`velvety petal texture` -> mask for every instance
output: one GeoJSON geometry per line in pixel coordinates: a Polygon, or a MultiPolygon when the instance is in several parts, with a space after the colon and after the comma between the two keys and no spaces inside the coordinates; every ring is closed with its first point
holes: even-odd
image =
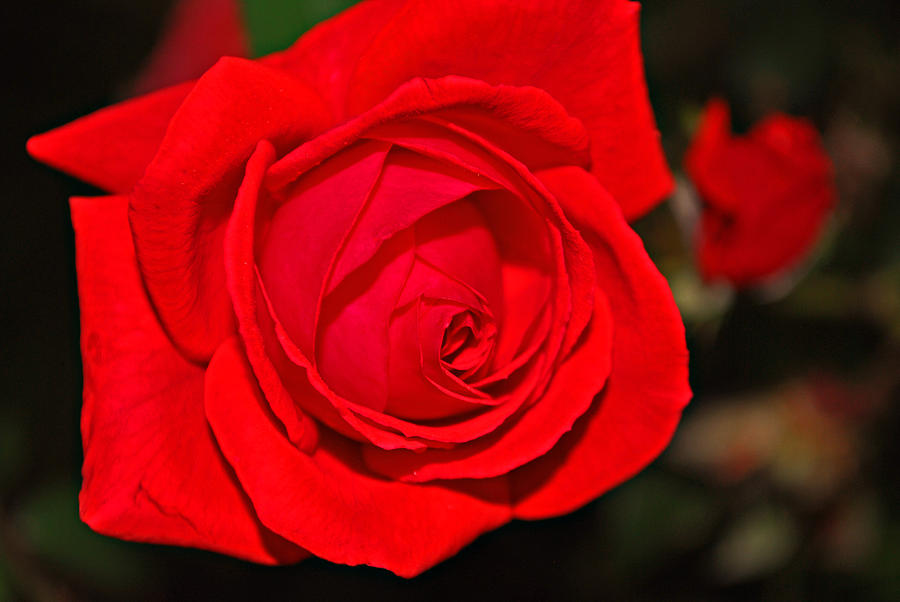
{"type": "Polygon", "coordinates": [[[359,114],[389,95],[399,84],[414,77],[467,76],[494,84],[529,85],[546,90],[587,127],[592,139],[593,171],[621,205],[626,216],[633,219],[645,213],[670,192],[672,183],[663,155],[647,95],[639,42],[638,3],[627,0],[408,0],[404,2],[365,2],[347,12],[342,28],[321,28],[309,41],[305,39],[286,52],[291,64],[316,63],[321,55],[327,61],[350,30],[366,43],[356,43],[346,50],[336,75],[335,106],[343,106],[346,115],[359,114]]]}
{"type": "Polygon", "coordinates": [[[552,451],[532,463],[511,474],[515,515],[520,518],[542,518],[569,512],[635,474],[657,456],[668,443],[680,418],[681,412],[692,396],[688,383],[688,357],[681,320],[667,283],[647,256],[639,237],[624,223],[606,191],[582,170],[575,168],[562,168],[540,172],[540,178],[556,196],[593,249],[599,287],[606,292],[615,324],[612,352],[612,367],[606,386],[589,411],[552,451]]]}
{"type": "Polygon", "coordinates": [[[172,118],[158,152],[131,193],[129,215],[145,284],[167,332],[185,353],[195,359],[209,359],[217,343],[233,331],[232,311],[225,290],[221,245],[224,228],[234,200],[234,191],[246,161],[260,139],[268,139],[284,150],[312,136],[329,112],[314,92],[283,73],[244,59],[225,58],[216,63],[196,84],[172,118]]]}
{"type": "Polygon", "coordinates": [[[685,166],[704,204],[697,234],[697,259],[701,274],[708,280],[725,280],[738,287],[752,286],[794,267],[809,253],[834,205],[836,196],[830,160],[813,125],[806,120],[781,114],[773,114],[757,124],[744,136],[731,135],[729,108],[723,100],[715,99],[705,108],[700,126],[685,159],[685,166]]]}
{"type": "Polygon", "coordinates": [[[641,469],[664,448],[690,395],[683,327],[666,285],[625,220],[646,211],[667,192],[669,181],[646,96],[637,36],[637,5],[623,0],[468,1],[370,0],[313,29],[289,50],[258,61],[224,57],[195,81],[110,108],[30,141],[33,155],[122,195],[74,201],[85,369],[83,518],[97,530],[124,538],[202,547],[265,563],[294,562],[307,553],[344,564],[368,564],[413,577],[514,517],[539,518],[574,510],[641,469]]]}
{"type": "Polygon", "coordinates": [[[49,132],[29,139],[27,149],[34,158],[109,192],[125,194],[133,188],[156,153],[174,114],[194,86],[188,82],[106,108],[49,132]]]}
{"type": "Polygon", "coordinates": [[[85,389],[82,428],[84,450],[83,485],[80,497],[81,518],[97,531],[114,536],[143,541],[200,547],[268,564],[295,562],[307,553],[264,528],[213,439],[204,412],[204,368],[185,360],[164,334],[142,287],[127,219],[126,197],[73,198],[72,213],[76,236],[85,389]]]}
{"type": "Polygon", "coordinates": [[[452,554],[479,534],[509,521],[508,489],[504,479],[484,480],[422,486],[386,481],[370,474],[360,462],[358,445],[333,434],[325,435],[314,453],[308,455],[287,444],[266,410],[238,340],[226,341],[216,353],[207,372],[206,407],[212,427],[225,455],[229,458],[264,523],[294,541],[301,542],[316,555],[335,562],[381,566],[403,576],[413,576],[452,554]]]}

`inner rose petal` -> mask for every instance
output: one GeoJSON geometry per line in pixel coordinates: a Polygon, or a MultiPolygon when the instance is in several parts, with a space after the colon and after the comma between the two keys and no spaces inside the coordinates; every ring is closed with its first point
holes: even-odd
{"type": "Polygon", "coordinates": [[[415,227],[417,257],[474,291],[481,297],[498,322],[503,322],[503,295],[501,275],[501,260],[494,234],[479,209],[476,197],[477,192],[457,202],[433,212],[419,220],[415,227]]]}
{"type": "Polygon", "coordinates": [[[412,268],[414,253],[412,229],[408,229],[388,240],[372,260],[343,280],[340,286],[323,300],[322,313],[317,345],[317,359],[319,372],[334,391],[352,401],[380,411],[384,411],[388,395],[387,369],[388,355],[388,327],[396,302],[412,268]]]}
{"type": "Polygon", "coordinates": [[[370,259],[384,241],[396,233],[415,224],[419,219],[478,190],[497,188],[497,184],[473,172],[395,146],[388,155],[381,178],[371,195],[371,199],[348,235],[336,264],[329,286],[330,293],[347,275],[370,259]]]}
{"type": "Polygon", "coordinates": [[[440,356],[442,364],[463,379],[467,379],[485,365],[488,358],[493,351],[496,339],[497,328],[493,321],[484,320],[483,314],[474,313],[470,309],[453,316],[443,335],[440,356]]]}
{"type": "Polygon", "coordinates": [[[258,262],[260,272],[279,320],[293,340],[308,357],[314,357],[316,324],[320,298],[336,254],[352,225],[366,204],[379,178],[389,147],[385,144],[366,143],[354,146],[336,155],[300,179],[286,196],[288,200],[275,212],[262,245],[258,262]]]}
{"type": "MultiPolygon", "coordinates": [[[[373,289],[383,270],[398,274],[387,278],[394,283],[380,290],[377,307],[385,308],[385,299],[395,299],[401,307],[422,295],[453,302],[481,314],[488,315],[488,295],[501,311],[504,306],[503,292],[498,290],[504,279],[495,233],[489,230],[483,213],[471,196],[435,210],[418,221],[415,226],[394,236],[377,251],[375,257],[358,268],[324,299],[317,357],[323,377],[333,388],[355,404],[363,417],[383,422],[372,410],[410,420],[432,420],[469,414],[482,408],[508,402],[512,394],[519,400],[502,413],[481,422],[487,425],[515,410],[528,395],[525,383],[536,382],[534,378],[516,377],[501,387],[493,387],[495,395],[486,394],[464,380],[485,377],[500,329],[493,315],[483,334],[491,344],[481,348],[483,362],[473,363],[474,348],[456,358],[458,362],[469,361],[469,365],[456,373],[440,359],[445,327],[426,340],[435,342],[426,362],[420,347],[424,341],[411,319],[403,336],[402,320],[391,320],[391,349],[408,350],[408,361],[399,362],[393,354],[393,376],[388,376],[388,399],[384,404],[382,394],[385,378],[377,373],[382,369],[381,337],[371,332],[374,324],[386,324],[383,309],[367,311],[362,297],[367,289],[373,289]],[[415,234],[415,259],[399,298],[383,293],[390,288],[395,287],[402,272],[388,269],[410,232],[415,234]],[[462,280],[467,277],[489,293],[485,296],[462,280]],[[433,264],[421,255],[443,265],[445,269],[433,264]],[[366,333],[364,343],[358,333],[366,333]],[[340,331],[346,336],[333,336],[340,331]]],[[[538,315],[525,318],[526,323],[548,325],[549,320],[538,315]]],[[[535,307],[542,316],[547,313],[546,303],[535,307]]],[[[478,424],[474,422],[458,435],[446,435],[455,439],[478,424]]],[[[543,257],[537,265],[551,265],[553,261],[543,257]]],[[[531,352],[544,341],[537,339],[531,344],[531,352]]],[[[529,207],[518,202],[517,210],[532,211],[529,207]]],[[[522,262],[526,256],[520,253],[514,259],[522,262]]],[[[400,430],[414,428],[397,423],[400,430]]],[[[546,275],[539,280],[550,283],[546,275]]],[[[538,298],[547,296],[538,290],[538,298]]]]}
{"type": "MultiPolygon", "coordinates": [[[[547,222],[513,194],[485,190],[436,209],[377,249],[375,257],[344,277],[339,286],[324,299],[317,355],[320,372],[335,392],[357,404],[401,418],[413,420],[434,420],[470,413],[485,405],[497,405],[513,390],[521,394],[522,376],[507,381],[545,346],[550,326],[566,319],[568,306],[565,298],[548,303],[552,282],[565,278],[558,232],[548,237],[547,222]],[[412,315],[386,320],[390,300],[395,300],[400,308],[423,296],[454,303],[478,315],[491,315],[469,346],[442,352],[447,323],[423,340],[418,313],[416,330],[412,329],[412,315]],[[502,316],[510,311],[511,336],[503,336],[502,316]],[[403,245],[414,248],[414,260],[408,271],[401,265],[408,265],[403,245]],[[506,348],[506,363],[494,361],[502,339],[506,348]],[[532,245],[515,244],[516,234],[532,239],[532,245]],[[504,257],[496,238],[503,239],[504,257]],[[442,356],[452,354],[449,364],[442,356]],[[385,335],[380,329],[390,323],[385,335]]],[[[553,358],[552,340],[550,356],[535,365],[538,372],[546,372],[553,358]]],[[[377,189],[387,182],[390,157],[377,189]]],[[[546,382],[546,374],[536,382],[546,382]]]]}
{"type": "MultiPolygon", "coordinates": [[[[489,313],[479,311],[473,308],[458,306],[440,299],[423,298],[417,301],[418,345],[422,363],[422,370],[426,380],[438,389],[462,400],[487,405],[495,405],[499,402],[482,391],[473,387],[460,375],[449,369],[441,358],[443,347],[444,336],[454,318],[461,314],[480,314],[486,325],[486,330],[493,328],[493,320],[489,313]]],[[[486,340],[479,345],[480,331],[473,340],[475,344],[469,350],[478,352],[479,348],[487,355],[491,352],[491,340],[486,340]]]]}
{"type": "Polygon", "coordinates": [[[568,221],[556,202],[523,164],[492,141],[470,129],[437,116],[426,116],[420,119],[380,126],[367,133],[368,137],[389,142],[448,163],[465,167],[489,178],[539,215],[545,230],[552,230],[554,235],[561,238],[564,258],[552,253],[548,256],[556,259],[554,271],[558,282],[568,281],[568,286],[554,287],[564,298],[569,285],[576,292],[567,299],[559,299],[558,316],[570,322],[570,328],[565,329],[565,337],[556,348],[564,355],[569,352],[589,319],[592,304],[593,274],[590,253],[584,242],[568,221]]]}
{"type": "Polygon", "coordinates": [[[443,332],[455,313],[466,310],[464,306],[437,300],[424,300],[420,298],[398,310],[390,325],[390,357],[389,364],[390,392],[386,410],[390,415],[416,421],[441,419],[474,411],[493,401],[484,394],[469,388],[458,378],[442,373],[439,358],[443,332]]]}
{"type": "Polygon", "coordinates": [[[423,425],[401,420],[346,400],[332,392],[303,353],[291,340],[278,319],[259,273],[253,270],[253,228],[256,198],[248,196],[245,204],[239,194],[238,207],[229,225],[228,257],[233,279],[230,286],[251,362],[258,361],[254,368],[270,402],[282,399],[278,386],[270,387],[281,381],[296,404],[332,428],[350,437],[369,441],[381,449],[440,447],[473,440],[494,430],[518,410],[525,401],[533,379],[524,381],[518,390],[509,393],[502,404],[482,413],[446,424],[423,425]],[[252,233],[249,237],[241,233],[252,233]]]}
{"type": "MultiPolygon", "coordinates": [[[[389,147],[377,172],[334,249],[326,268],[323,285],[307,291],[318,296],[312,318],[305,327],[315,332],[305,351],[311,378],[336,409],[357,415],[357,422],[398,434],[430,447],[465,442],[489,433],[540,397],[555,369],[572,348],[590,316],[594,272],[583,241],[528,168],[496,146],[498,140],[509,140],[503,127],[493,132],[487,123],[469,123],[451,111],[436,117],[411,117],[417,128],[442,135],[413,140],[386,126],[381,136],[361,134],[389,147]]],[[[309,176],[301,175],[293,187],[268,190],[297,190],[309,176]]],[[[283,345],[296,336],[285,323],[283,345]]],[[[280,317],[284,309],[273,302],[269,307],[280,317]]]]}
{"type": "Polygon", "coordinates": [[[517,355],[532,347],[534,339],[528,334],[539,335],[545,334],[536,325],[541,322],[552,291],[552,280],[555,268],[547,223],[533,209],[515,196],[505,191],[485,191],[474,194],[472,198],[494,238],[501,260],[502,307],[492,309],[497,314],[504,316],[503,328],[499,332],[497,352],[494,359],[494,369],[498,371],[509,365],[517,355]]]}

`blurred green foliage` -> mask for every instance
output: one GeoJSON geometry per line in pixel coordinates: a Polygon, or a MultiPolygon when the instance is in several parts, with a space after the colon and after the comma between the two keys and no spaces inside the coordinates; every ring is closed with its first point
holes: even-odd
{"type": "Polygon", "coordinates": [[[316,24],[355,4],[357,0],[241,0],[248,30],[252,52],[256,57],[286,48],[302,34],[316,24]]]}
{"type": "Polygon", "coordinates": [[[90,584],[104,592],[125,594],[136,589],[146,590],[152,579],[152,572],[143,555],[136,552],[132,545],[110,538],[99,536],[78,518],[78,486],[60,481],[51,483],[35,491],[21,502],[20,509],[13,519],[29,552],[42,562],[68,579],[90,584]]]}

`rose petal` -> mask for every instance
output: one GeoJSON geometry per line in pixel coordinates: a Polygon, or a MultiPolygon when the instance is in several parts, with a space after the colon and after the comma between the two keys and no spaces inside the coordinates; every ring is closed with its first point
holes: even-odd
{"type": "Polygon", "coordinates": [[[291,441],[300,449],[309,450],[315,447],[317,434],[314,424],[304,414],[304,409],[332,428],[350,437],[366,438],[375,444],[389,449],[399,447],[414,449],[425,448],[422,442],[410,440],[371,425],[361,420],[346,407],[346,402],[334,395],[321,380],[309,361],[289,338],[272,314],[270,301],[266,298],[256,270],[254,254],[259,194],[259,181],[265,168],[274,157],[275,151],[270,143],[262,141],[248,163],[246,179],[237,196],[224,239],[224,255],[227,284],[248,358],[269,404],[284,426],[291,441]],[[329,400],[338,402],[335,406],[329,400]]]}
{"type": "Polygon", "coordinates": [[[376,190],[388,152],[388,145],[379,141],[355,145],[329,158],[313,172],[301,179],[288,195],[289,200],[276,210],[260,250],[259,265],[260,273],[279,320],[293,340],[310,360],[315,360],[315,341],[321,301],[338,258],[338,254],[376,190]]]}
{"type": "MultiPolygon", "coordinates": [[[[337,431],[357,440],[367,440],[383,449],[424,449],[428,447],[445,447],[449,444],[470,441],[494,430],[521,407],[534,387],[535,377],[519,378],[503,400],[499,400],[494,408],[470,418],[444,426],[427,425],[406,421],[349,401],[335,394],[321,378],[269,313],[261,312],[257,320],[246,320],[249,337],[245,336],[248,351],[253,350],[250,358],[260,356],[285,380],[285,385],[304,408],[337,431]]],[[[240,307],[239,317],[247,315],[249,306],[243,298],[244,294],[238,290],[235,305],[240,307]]],[[[269,381],[261,378],[260,383],[265,389],[269,381]]],[[[257,304],[265,306],[265,300],[257,304]]]]}
{"type": "Polygon", "coordinates": [[[162,331],[145,294],[137,266],[127,219],[127,199],[123,197],[72,199],[72,217],[75,225],[85,387],[82,429],[85,453],[80,501],[82,519],[98,532],[127,539],[199,547],[269,564],[295,562],[306,553],[263,527],[213,440],[203,412],[204,369],[181,356],[162,331]]]}
{"type": "Polygon", "coordinates": [[[499,333],[493,368],[502,371],[513,361],[513,357],[531,346],[531,337],[526,336],[529,332],[542,338],[543,331],[533,331],[534,325],[542,321],[552,288],[553,255],[545,221],[525,203],[511,194],[487,192],[477,194],[476,200],[477,206],[488,225],[501,258],[500,279],[503,296],[503,308],[495,312],[503,316],[503,323],[499,333]]]}
{"type": "MultiPolygon", "coordinates": [[[[256,357],[265,370],[257,371],[266,375],[266,379],[260,378],[260,384],[265,391],[269,385],[285,388],[297,404],[296,412],[306,411],[333,429],[352,439],[369,442],[384,449],[424,449],[428,443],[419,439],[407,437],[377,425],[366,412],[371,412],[378,417],[382,414],[344,398],[331,389],[315,368],[291,340],[272,313],[271,304],[265,300],[261,282],[252,293],[259,296],[255,308],[262,308],[256,317],[247,320],[246,329],[252,338],[245,340],[251,360],[256,357]]],[[[245,308],[243,298],[235,302],[245,308]]]]}
{"type": "Polygon", "coordinates": [[[608,298],[615,326],[612,367],[605,389],[592,408],[549,453],[512,473],[516,516],[531,519],[564,514],[577,508],[633,475],[655,458],[670,440],[683,408],[690,398],[684,328],[667,284],[645,252],[638,236],[627,226],[616,204],[593,177],[579,168],[558,168],[537,174],[565,208],[567,214],[593,249],[598,283],[608,298]]]}
{"type": "Polygon", "coordinates": [[[500,164],[481,148],[465,136],[450,128],[448,122],[418,118],[382,124],[363,133],[366,138],[384,141],[428,157],[449,163],[474,173],[481,174],[503,188],[515,189],[514,176],[508,167],[500,164]]]}
{"type": "Polygon", "coordinates": [[[267,410],[238,341],[228,340],[215,353],[207,373],[206,412],[216,438],[265,524],[325,560],[349,565],[364,564],[382,567],[409,578],[450,556],[481,533],[504,524],[509,518],[506,483],[504,478],[436,485],[411,485],[383,480],[370,475],[359,458],[359,445],[326,432],[313,455],[301,453],[280,434],[267,410]]]}
{"type": "MultiPolygon", "coordinates": [[[[556,242],[556,252],[547,255],[556,259],[557,298],[554,308],[554,327],[550,329],[553,334],[565,336],[562,340],[555,338],[549,342],[550,355],[555,357],[560,349],[562,355],[566,355],[580,334],[591,314],[591,297],[594,279],[589,250],[569,223],[553,198],[549,196],[525,165],[487,139],[474,132],[445,122],[441,127],[450,130],[450,135],[440,138],[440,133],[423,128],[425,135],[412,133],[409,128],[381,127],[373,129],[369,134],[377,138],[393,141],[423,153],[466,166],[500,183],[536,211],[552,229],[553,234],[550,238],[556,242]],[[568,328],[562,327],[568,321],[568,328]]],[[[505,373],[502,364],[499,369],[505,373]]]]}
{"type": "Polygon", "coordinates": [[[390,478],[413,482],[421,482],[439,479],[485,478],[503,475],[544,454],[568,431],[579,417],[591,407],[592,400],[601,390],[610,371],[611,347],[614,327],[603,294],[595,294],[594,315],[584,334],[584,338],[555,372],[548,388],[534,404],[496,432],[464,446],[448,450],[429,450],[419,453],[411,453],[403,450],[387,451],[370,448],[363,449],[367,467],[390,478]]]}
{"type": "Polygon", "coordinates": [[[389,326],[394,308],[414,261],[414,246],[412,230],[391,238],[364,268],[354,272],[324,300],[318,347],[318,369],[323,378],[336,393],[356,403],[384,412],[388,397],[389,326]]]}
{"type": "Polygon", "coordinates": [[[411,226],[426,215],[468,195],[472,192],[497,187],[493,182],[474,173],[460,169],[402,149],[392,149],[385,163],[382,176],[372,194],[371,201],[366,205],[348,237],[341,252],[330,283],[331,290],[350,273],[371,258],[382,242],[397,232],[411,226]]]}
{"type": "MultiPolygon", "coordinates": [[[[245,298],[239,292],[255,290],[256,275],[252,262],[256,230],[259,226],[256,218],[262,179],[266,170],[275,158],[275,148],[266,140],[260,142],[247,164],[245,176],[235,200],[234,209],[226,230],[224,245],[225,268],[228,288],[240,301],[245,298]]],[[[257,310],[254,303],[236,303],[235,308],[241,333],[248,342],[248,353],[267,394],[267,398],[273,411],[282,422],[291,441],[303,449],[310,449],[315,446],[317,434],[315,425],[300,411],[290,393],[284,388],[269,359],[258,347],[258,333],[249,330],[247,313],[257,310]]]]}
{"type": "Polygon", "coordinates": [[[312,28],[287,50],[269,56],[262,59],[275,66],[291,72],[305,81],[320,93],[327,104],[339,111],[335,116],[341,120],[346,119],[345,108],[348,82],[360,55],[380,30],[404,4],[405,0],[365,0],[312,28]]]}
{"type": "MultiPolygon", "coordinates": [[[[488,396],[478,392],[466,390],[462,382],[449,382],[446,378],[435,380],[435,370],[439,370],[439,349],[422,349],[430,342],[439,346],[442,332],[423,333],[421,328],[423,305],[422,301],[414,301],[392,319],[390,326],[389,394],[385,411],[392,416],[414,421],[429,420],[445,418],[479,409],[481,402],[489,400],[488,396]],[[430,337],[431,341],[422,341],[423,336],[430,337]]],[[[457,306],[452,311],[460,311],[461,307],[457,306]]],[[[432,315],[433,319],[440,319],[439,315],[432,315]]]]}
{"type": "Polygon", "coordinates": [[[671,191],[672,182],[662,151],[647,94],[639,42],[638,3],[621,0],[562,0],[550,3],[544,0],[462,0],[450,3],[435,3],[428,0],[410,0],[381,30],[359,60],[347,96],[351,114],[360,114],[385,98],[402,83],[414,77],[467,76],[495,84],[538,87],[546,91],[584,124],[590,134],[594,173],[620,203],[627,217],[634,218],[646,212],[671,191]]]}
{"type": "Polygon", "coordinates": [[[103,109],[46,133],[32,137],[27,144],[28,154],[40,161],[110,192],[123,193],[130,191],[139,179],[158,150],[171,118],[193,87],[193,83],[185,83],[103,109]]]}
{"type": "MultiPolygon", "coordinates": [[[[355,140],[377,126],[433,113],[437,119],[445,110],[463,111],[505,122],[514,129],[522,130],[526,134],[542,138],[546,143],[557,147],[571,157],[571,163],[580,165],[585,163],[588,140],[581,122],[567,114],[562,106],[545,92],[532,87],[493,86],[478,80],[464,77],[449,76],[436,79],[417,78],[403,83],[387,98],[364,113],[328,131],[293,151],[274,166],[269,177],[269,184],[273,191],[283,190],[308,169],[340,150],[348,140],[355,140]]],[[[481,133],[481,138],[490,141],[491,131],[481,133]]]]}
{"type": "Polygon", "coordinates": [[[230,301],[226,292],[222,256],[223,232],[246,161],[259,141],[268,138],[277,149],[292,148],[318,130],[330,119],[318,96],[289,76],[245,59],[223,58],[200,79],[171,121],[159,150],[130,198],[130,218],[143,278],[158,315],[171,338],[190,357],[201,360],[210,356],[220,340],[233,331],[234,325],[230,301]]]}
{"type": "MultiPolygon", "coordinates": [[[[477,290],[466,283],[455,278],[442,269],[421,257],[417,256],[402,291],[396,300],[396,309],[415,303],[419,298],[426,297],[437,300],[442,300],[478,310],[487,309],[487,298],[477,290]]],[[[410,236],[414,236],[415,229],[410,229],[410,236]]]]}
{"type": "MultiPolygon", "coordinates": [[[[509,153],[478,133],[451,123],[444,123],[443,127],[464,138],[471,144],[453,142],[449,145],[444,145],[440,152],[454,160],[459,149],[466,148],[464,162],[475,160],[476,170],[503,185],[533,207],[554,229],[561,239],[564,258],[557,257],[557,292],[563,296],[557,309],[562,311],[561,319],[570,321],[567,329],[557,328],[556,332],[565,332],[565,338],[562,343],[562,355],[566,354],[580,334],[591,315],[591,297],[594,279],[589,250],[568,221],[556,202],[526,166],[509,153]]],[[[458,78],[444,78],[440,83],[449,80],[454,81],[458,78]]]]}
{"type": "MultiPolygon", "coordinates": [[[[494,395],[493,406],[470,417],[458,418],[444,425],[441,420],[434,423],[423,423],[409,421],[361,406],[351,406],[350,409],[363,420],[370,424],[379,425],[387,432],[395,432],[403,435],[406,442],[425,442],[418,449],[432,447],[443,449],[455,444],[473,441],[494,431],[521,408],[529,399],[539,380],[546,370],[537,369],[523,373],[506,387],[502,394],[494,395]]],[[[410,445],[381,445],[380,449],[417,449],[410,445]]]]}
{"type": "Polygon", "coordinates": [[[470,197],[440,209],[419,220],[415,225],[416,253],[418,257],[479,294],[497,322],[502,324],[504,307],[502,301],[501,262],[494,236],[477,206],[470,197]]]}

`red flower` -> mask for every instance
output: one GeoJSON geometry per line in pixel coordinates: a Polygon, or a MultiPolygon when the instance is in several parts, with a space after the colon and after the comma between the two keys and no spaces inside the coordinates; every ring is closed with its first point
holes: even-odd
{"type": "Polygon", "coordinates": [[[723,100],[710,101],[704,112],[699,129],[685,159],[685,166],[704,203],[698,234],[697,248],[699,268],[705,280],[724,279],[739,287],[756,284],[768,277],[796,265],[815,242],[835,199],[830,162],[824,151],[817,131],[806,120],[775,113],[757,124],[746,136],[731,136],[729,109],[723,100]]]}
{"type": "Polygon", "coordinates": [[[689,394],[683,327],[667,286],[621,215],[642,213],[668,190],[670,179],[659,149],[641,73],[636,5],[630,2],[368,1],[315,28],[288,51],[259,61],[224,58],[199,80],[118,105],[30,141],[34,156],[114,192],[113,197],[73,199],[85,374],[83,519],[98,531],[124,538],[202,547],[266,563],[294,562],[307,551],[334,562],[383,566],[401,575],[415,575],[511,517],[538,518],[570,512],[640,470],[666,446],[689,394]]]}

